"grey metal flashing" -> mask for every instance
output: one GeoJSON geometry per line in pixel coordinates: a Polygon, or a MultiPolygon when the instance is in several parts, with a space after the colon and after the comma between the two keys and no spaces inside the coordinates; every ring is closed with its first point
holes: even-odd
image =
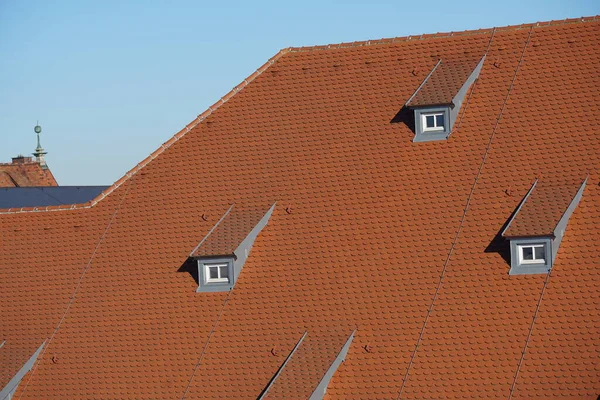
{"type": "Polygon", "coordinates": [[[234,262],[234,284],[238,278],[245,263],[250,253],[252,247],[257,237],[267,224],[274,210],[277,203],[275,202],[256,225],[248,234],[244,240],[240,243],[234,252],[235,257],[234,262]]]}
{"type": "Polygon", "coordinates": [[[209,231],[196,247],[194,248],[190,254],[190,258],[197,250],[208,238],[211,234],[217,227],[227,216],[231,211],[234,205],[231,205],[229,208],[223,215],[215,224],[209,231]]]}
{"type": "Polygon", "coordinates": [[[433,68],[430,72],[425,78],[415,91],[409,98],[406,102],[405,105],[406,107],[410,102],[418,93],[435,71],[441,63],[443,59],[439,59],[435,66],[433,68]]]}
{"type": "Polygon", "coordinates": [[[538,179],[536,179],[529,190],[526,194],[525,196],[522,200],[517,209],[503,231],[502,230],[501,236],[505,237],[505,233],[509,228],[511,225],[513,221],[519,213],[522,208],[533,191],[536,185],[537,185],[538,179]]]}
{"type": "Polygon", "coordinates": [[[553,248],[552,260],[554,261],[561,243],[569,220],[574,211],[578,205],[582,197],[588,178],[586,177],[568,207],[562,215],[553,232],[554,233],[553,248]]]}
{"type": "Polygon", "coordinates": [[[462,104],[468,91],[468,90],[478,77],[484,63],[486,56],[484,55],[473,71],[471,73],[463,85],[454,97],[452,101],[452,105],[450,108],[450,128],[448,136],[452,133],[453,126],[458,117],[462,104]]]}
{"type": "Polygon", "coordinates": [[[520,238],[511,238],[510,242],[511,252],[511,268],[508,275],[542,274],[547,273],[552,267],[553,264],[552,237],[522,237],[520,238]],[[543,244],[545,252],[545,263],[541,264],[520,264],[519,260],[518,249],[518,245],[525,245],[527,244],[543,244]]]}
{"type": "Polygon", "coordinates": [[[271,388],[280,374],[281,374],[285,367],[301,344],[307,335],[309,331],[305,331],[304,333],[292,350],[271,380],[263,391],[258,398],[258,400],[262,400],[266,396],[268,392],[271,388]]]}
{"type": "Polygon", "coordinates": [[[1,348],[5,345],[6,341],[7,340],[3,340],[1,344],[0,342],[0,348],[1,348]]]}
{"type": "Polygon", "coordinates": [[[0,400],[10,400],[14,394],[17,388],[25,374],[31,370],[43,348],[46,343],[46,339],[18,372],[15,375],[0,392],[0,400]]]}
{"type": "Polygon", "coordinates": [[[319,400],[324,398],[329,383],[334,374],[337,370],[341,363],[345,361],[345,358],[347,354],[356,332],[356,328],[351,334],[334,361],[312,394],[309,400],[319,400]]]}
{"type": "MultiPolygon", "coordinates": [[[[277,204],[276,201],[269,209],[256,225],[247,235],[238,246],[231,255],[218,255],[208,258],[198,258],[198,277],[199,285],[195,292],[219,292],[232,290],[251,251],[253,244],[260,233],[267,224],[277,204]],[[229,282],[215,283],[208,283],[205,274],[205,270],[204,265],[208,263],[216,263],[219,262],[227,262],[229,265],[229,282]]],[[[230,212],[233,206],[228,210],[209,232],[196,248],[190,254],[194,254],[196,251],[230,212]]]]}
{"type": "Polygon", "coordinates": [[[423,107],[414,108],[415,128],[415,135],[412,142],[424,142],[442,140],[446,140],[451,131],[451,116],[450,107],[442,105],[441,106],[423,107]],[[422,114],[434,113],[438,113],[443,111],[444,115],[444,119],[445,123],[444,130],[436,131],[424,131],[422,124],[422,114]]]}

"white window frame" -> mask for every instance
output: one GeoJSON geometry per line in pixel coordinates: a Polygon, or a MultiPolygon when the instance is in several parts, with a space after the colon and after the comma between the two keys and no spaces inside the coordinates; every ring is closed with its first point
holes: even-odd
{"type": "Polygon", "coordinates": [[[212,283],[230,283],[230,277],[221,277],[221,267],[226,267],[228,270],[228,274],[230,274],[229,267],[229,263],[225,262],[219,263],[204,263],[204,271],[205,281],[207,284],[212,283]],[[210,268],[217,268],[218,278],[210,278],[210,268]]]}
{"type": "Polygon", "coordinates": [[[423,132],[430,132],[445,131],[445,124],[447,123],[446,118],[446,112],[431,112],[429,113],[421,113],[421,124],[423,132]],[[429,116],[434,116],[434,127],[428,127],[426,118],[429,116]],[[444,120],[444,124],[440,126],[437,125],[437,116],[443,116],[444,120]]]}
{"type": "Polygon", "coordinates": [[[546,264],[546,253],[545,244],[533,243],[521,244],[517,245],[518,249],[519,264],[546,264]],[[525,260],[523,256],[523,248],[532,248],[533,258],[532,260],[525,260]],[[543,258],[536,258],[535,252],[535,248],[542,248],[544,252],[543,258]]]}

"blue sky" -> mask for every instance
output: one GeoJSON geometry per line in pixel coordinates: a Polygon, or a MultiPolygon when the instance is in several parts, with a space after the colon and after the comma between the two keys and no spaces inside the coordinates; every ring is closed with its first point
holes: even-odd
{"type": "Polygon", "coordinates": [[[0,0],[0,163],[20,153],[31,153],[35,146],[34,125],[38,119],[42,128],[42,144],[48,152],[48,163],[60,185],[111,184],[245,78],[281,49],[286,47],[344,42],[427,33],[474,29],[600,14],[600,2],[589,0],[554,1],[392,1],[307,1],[297,2],[253,1],[241,2],[89,0],[68,1],[0,0]]]}

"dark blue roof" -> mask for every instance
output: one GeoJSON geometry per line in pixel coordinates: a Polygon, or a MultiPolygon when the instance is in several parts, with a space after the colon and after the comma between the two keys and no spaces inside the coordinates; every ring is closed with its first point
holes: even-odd
{"type": "Polygon", "coordinates": [[[109,186],[56,186],[54,187],[28,187],[0,188],[0,208],[10,208],[33,207],[64,205],[84,203],[93,199],[109,186]]]}

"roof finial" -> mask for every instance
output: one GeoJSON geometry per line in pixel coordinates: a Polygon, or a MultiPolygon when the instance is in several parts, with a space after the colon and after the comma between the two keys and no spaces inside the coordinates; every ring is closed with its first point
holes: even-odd
{"type": "Polygon", "coordinates": [[[45,154],[47,154],[42,147],[40,141],[40,134],[42,130],[41,126],[39,124],[39,120],[38,122],[37,120],[35,128],[34,126],[34,131],[37,135],[37,146],[34,153],[32,153],[36,158],[36,162],[38,162],[43,169],[47,169],[47,165],[45,161],[45,154]]]}

